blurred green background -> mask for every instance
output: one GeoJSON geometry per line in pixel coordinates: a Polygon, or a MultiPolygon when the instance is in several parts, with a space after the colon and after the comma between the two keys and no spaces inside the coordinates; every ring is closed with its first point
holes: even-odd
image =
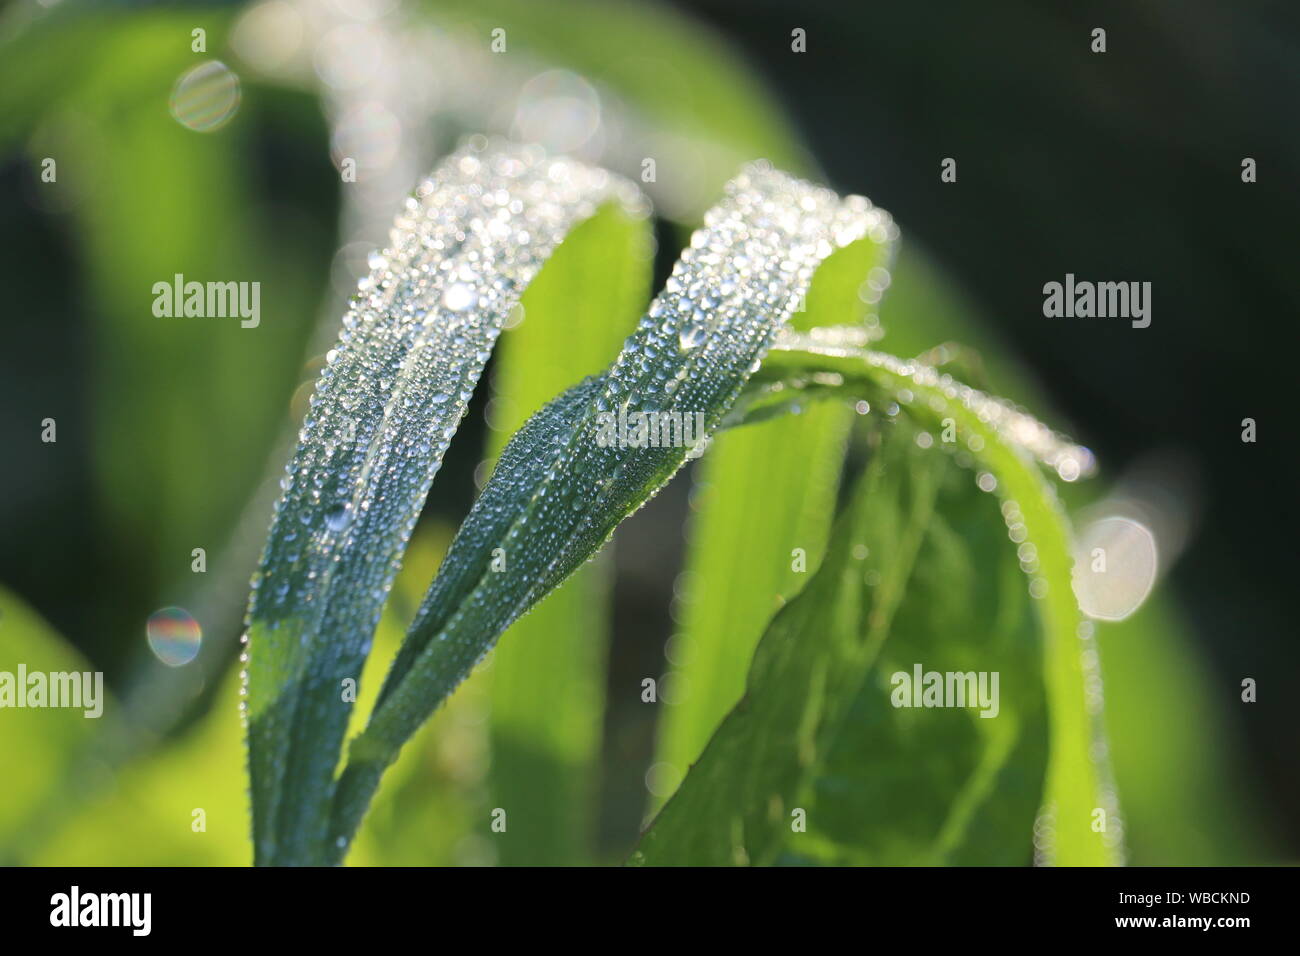
{"type": "MultiPolygon", "coordinates": [[[[365,703],[501,442],[541,401],[610,358],[702,211],[742,162],[758,157],[870,197],[897,216],[904,238],[880,315],[886,350],[909,356],[951,339],[978,349],[990,388],[1024,403],[1095,449],[1104,473],[1067,500],[1079,508],[1110,493],[1137,502],[1161,532],[1167,572],[1154,597],[1128,621],[1100,627],[1112,750],[1132,863],[1292,862],[1299,840],[1294,627],[1283,601],[1294,530],[1275,489],[1284,474],[1281,399],[1296,299],[1288,240],[1297,210],[1296,30],[1285,5],[1103,4],[1055,12],[1033,4],[658,4],[559,1],[271,0],[249,4],[12,3],[0,16],[0,160],[4,334],[0,352],[0,670],[102,669],[114,698],[101,721],[58,710],[0,712],[0,861],[11,863],[247,864],[250,854],[237,686],[239,625],[278,474],[349,291],[413,182],[465,134],[496,131],[574,153],[641,181],[656,205],[655,243],[600,220],[590,224],[610,260],[549,270],[525,301],[530,316],[582,300],[583,270],[620,271],[599,306],[572,310],[587,349],[573,349],[534,321],[508,333],[434,487],[361,686],[365,703]],[[1040,316],[1041,284],[1067,273],[1155,282],[1153,328],[1051,323],[1040,316]],[[174,276],[261,282],[261,323],[154,317],[152,285],[174,276]],[[204,631],[196,661],[165,668],[144,642],[147,616],[172,604],[190,610],[204,631]],[[1093,25],[1109,29],[1110,53],[1091,57],[1086,40],[1093,25]],[[1260,182],[1240,183],[1240,157],[1258,157],[1260,182]],[[1238,422],[1259,419],[1261,442],[1242,446],[1238,422]],[[1240,703],[1241,678],[1260,680],[1259,703],[1240,703]],[[939,182],[944,156],[959,158],[958,183],[939,182]],[[808,30],[808,53],[790,52],[794,27],[808,30]],[[57,443],[40,441],[44,418],[57,420],[57,443]],[[339,175],[345,158],[357,159],[356,183],[339,175]],[[192,809],[206,810],[206,832],[191,829],[192,809]],[[192,572],[192,549],[202,547],[208,570],[192,572]],[[41,181],[44,159],[56,160],[56,182],[41,181]]],[[[804,474],[796,455],[754,476],[755,455],[811,438],[805,420],[774,422],[733,434],[621,528],[609,557],[523,622],[410,746],[386,781],[350,863],[620,862],[670,786],[657,777],[656,734],[671,703],[643,704],[641,679],[673,671],[671,635],[684,628],[717,639],[714,686],[734,690],[765,618],[794,584],[754,570],[780,532],[762,527],[738,541],[744,514],[709,502],[710,488],[749,489],[751,506],[789,502],[788,523],[822,528],[837,476],[804,474]],[[683,532],[696,527],[700,563],[740,584],[687,610],[683,532]],[[523,794],[533,814],[504,841],[486,829],[490,809],[523,794]]],[[[730,703],[725,694],[693,710],[704,726],[730,703]]],[[[831,410],[816,434],[840,441],[831,410]]]]}

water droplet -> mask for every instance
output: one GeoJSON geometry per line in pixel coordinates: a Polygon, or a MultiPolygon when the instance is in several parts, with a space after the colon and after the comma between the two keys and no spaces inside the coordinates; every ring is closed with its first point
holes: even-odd
{"type": "Polygon", "coordinates": [[[444,292],[442,299],[444,307],[452,311],[459,312],[472,308],[477,304],[478,296],[473,286],[461,282],[457,282],[450,285],[444,292]]]}
{"type": "Polygon", "coordinates": [[[332,532],[342,532],[350,526],[353,516],[353,511],[349,502],[335,506],[327,512],[325,518],[326,525],[332,532]]]}
{"type": "Polygon", "coordinates": [[[679,343],[682,350],[691,350],[701,344],[705,337],[706,331],[704,327],[700,325],[694,324],[683,329],[679,334],[679,343]]]}

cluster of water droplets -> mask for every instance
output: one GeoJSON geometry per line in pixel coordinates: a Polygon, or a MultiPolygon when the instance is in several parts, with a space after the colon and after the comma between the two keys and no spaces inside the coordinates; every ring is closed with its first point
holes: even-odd
{"type": "MultiPolygon", "coordinates": [[[[612,367],[602,379],[593,410],[629,414],[640,411],[703,413],[707,432],[715,428],[807,291],[817,266],[836,249],[885,228],[889,217],[860,196],[841,199],[831,191],[793,178],[760,163],[750,165],[727,186],[725,199],[705,215],[703,227],[695,232],[664,286],[612,367]]],[[[572,502],[573,510],[585,513],[575,544],[557,552],[543,575],[568,567],[575,549],[590,554],[592,536],[602,541],[620,517],[619,508],[645,499],[646,484],[660,485],[682,461],[680,450],[656,455],[653,449],[604,448],[582,434],[552,466],[553,475],[587,472],[609,476],[603,486],[587,486],[585,500],[572,502]],[[617,501],[619,489],[626,489],[625,499],[617,501]]]]}
{"type": "MultiPolygon", "coordinates": [[[[371,273],[361,279],[335,348],[330,350],[299,437],[299,447],[287,467],[253,607],[254,616],[291,607],[296,614],[316,599],[311,585],[347,555],[350,540],[364,538],[376,564],[395,572],[398,548],[375,548],[376,535],[395,527],[388,535],[404,541],[504,322],[523,289],[566,233],[605,201],[618,199],[631,209],[643,208],[632,186],[602,171],[526,148],[500,146],[489,154],[477,143],[448,158],[409,198],[391,233],[391,247],[370,257],[371,273]]],[[[386,575],[382,567],[374,583],[382,591],[386,575]]]]}
{"type": "MultiPolygon", "coordinates": [[[[1096,458],[1089,449],[1056,432],[1039,420],[1010,402],[966,385],[926,363],[863,348],[863,331],[852,327],[832,327],[803,332],[785,330],[774,347],[787,351],[805,352],[843,358],[857,358],[900,379],[909,379],[922,389],[938,392],[932,400],[932,412],[942,412],[947,401],[956,401],[972,412],[1010,447],[1022,450],[1053,470],[1062,480],[1070,482],[1093,475],[1096,471],[1096,458]]],[[[905,387],[895,391],[899,402],[907,406],[919,397],[905,387]]],[[[978,453],[982,448],[982,439],[971,435],[971,451],[978,453]]]]}
{"type": "Polygon", "coordinates": [[[1095,766],[1098,778],[1098,806],[1106,813],[1106,827],[1101,834],[1102,841],[1116,856],[1121,864],[1125,858],[1124,823],[1104,722],[1104,687],[1096,635],[1096,626],[1091,620],[1081,620],[1077,626],[1076,633],[1079,640],[1080,660],[1084,681],[1084,700],[1089,719],[1090,744],[1089,755],[1095,766]]]}
{"type": "MultiPolygon", "coordinates": [[[[389,248],[373,254],[313,393],[296,451],[286,468],[266,550],[254,581],[248,624],[267,636],[250,645],[254,708],[260,707],[257,667],[268,653],[266,671],[296,674],[295,661],[308,665],[307,680],[336,685],[340,676],[356,676],[425,497],[501,329],[524,288],[570,229],[608,201],[620,202],[632,214],[645,215],[645,204],[635,187],[609,173],[527,147],[487,143],[477,139],[448,158],[408,198],[391,231],[389,248]],[[276,633],[286,618],[295,618],[297,642],[276,633]],[[336,635],[329,646],[307,648],[321,632],[336,635]]],[[[266,694],[279,690],[268,682],[266,694]]]]}
{"type": "Polygon", "coordinates": [[[703,414],[707,433],[717,425],[807,291],[817,266],[836,249],[869,235],[884,240],[893,226],[888,216],[861,197],[839,198],[835,193],[755,163],[728,184],[723,202],[708,212],[666,282],[610,369],[570,390],[536,415],[511,442],[453,545],[411,628],[409,655],[399,656],[376,714],[390,742],[403,738],[464,677],[500,632],[597,551],[622,519],[645,503],[683,463],[690,449],[682,447],[627,447],[598,440],[600,415],[645,412],[703,414]],[[509,556],[508,572],[484,574],[489,548],[500,545],[509,556]]]}

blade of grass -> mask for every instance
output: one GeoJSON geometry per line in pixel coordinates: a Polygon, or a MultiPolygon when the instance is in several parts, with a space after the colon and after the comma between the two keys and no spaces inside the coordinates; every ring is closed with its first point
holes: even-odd
{"type": "MultiPolygon", "coordinates": [[[[600,557],[577,572],[504,633],[485,676],[490,684],[491,718],[490,806],[506,809],[510,825],[496,842],[499,864],[578,864],[591,860],[598,762],[605,700],[604,678],[610,611],[610,570],[600,557]]],[[[496,363],[489,457],[496,460],[513,434],[552,397],[581,378],[609,367],[649,296],[651,257],[648,224],[609,206],[575,229],[522,298],[523,322],[502,336],[496,363]]]]}
{"type": "Polygon", "coordinates": [[[390,249],[375,257],[322,374],[290,466],[249,607],[248,719],[256,862],[286,864],[322,862],[335,769],[351,706],[341,682],[358,678],[410,531],[501,327],[521,292],[568,231],[607,201],[639,209],[639,200],[630,184],[571,161],[548,159],[540,150],[473,143],[442,163],[398,217],[390,249]]]}
{"type": "MultiPolygon", "coordinates": [[[[678,628],[671,642],[673,676],[684,689],[662,711],[656,761],[682,772],[698,757],[715,729],[743,692],[748,662],[773,613],[808,581],[822,555],[834,511],[847,434],[855,413],[844,403],[810,403],[798,417],[782,417],[758,427],[725,432],[700,467],[701,474],[692,497],[693,510],[678,628]]],[[[793,315],[790,325],[798,330],[833,324],[867,309],[858,293],[868,278],[883,288],[896,230],[886,213],[880,212],[870,236],[832,254],[818,271],[807,295],[806,310],[793,315]]],[[[658,807],[671,794],[666,790],[652,796],[658,807]]]]}
{"type": "Polygon", "coordinates": [[[801,594],[777,614],[755,653],[744,696],[723,723],[679,790],[650,827],[630,862],[645,865],[707,865],[793,863],[943,864],[974,858],[986,863],[1027,862],[1046,760],[1043,692],[1030,597],[995,501],[978,491],[970,473],[954,464],[954,455],[922,446],[917,429],[908,421],[881,421],[872,433],[871,457],[818,573],[801,594]],[[998,672],[1002,680],[988,698],[962,704],[994,711],[895,708],[892,672],[910,675],[918,662],[929,670],[998,672]]]}

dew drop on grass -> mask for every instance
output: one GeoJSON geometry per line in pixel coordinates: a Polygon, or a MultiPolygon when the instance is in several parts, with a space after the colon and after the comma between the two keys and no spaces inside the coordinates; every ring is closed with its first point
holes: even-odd
{"type": "Polygon", "coordinates": [[[350,504],[338,504],[326,512],[325,521],[327,527],[334,532],[342,532],[350,526],[353,518],[353,511],[350,504]]]}
{"type": "Polygon", "coordinates": [[[472,308],[478,303],[478,295],[473,286],[463,282],[456,282],[449,286],[444,293],[442,301],[445,307],[454,312],[461,312],[472,308]]]}

